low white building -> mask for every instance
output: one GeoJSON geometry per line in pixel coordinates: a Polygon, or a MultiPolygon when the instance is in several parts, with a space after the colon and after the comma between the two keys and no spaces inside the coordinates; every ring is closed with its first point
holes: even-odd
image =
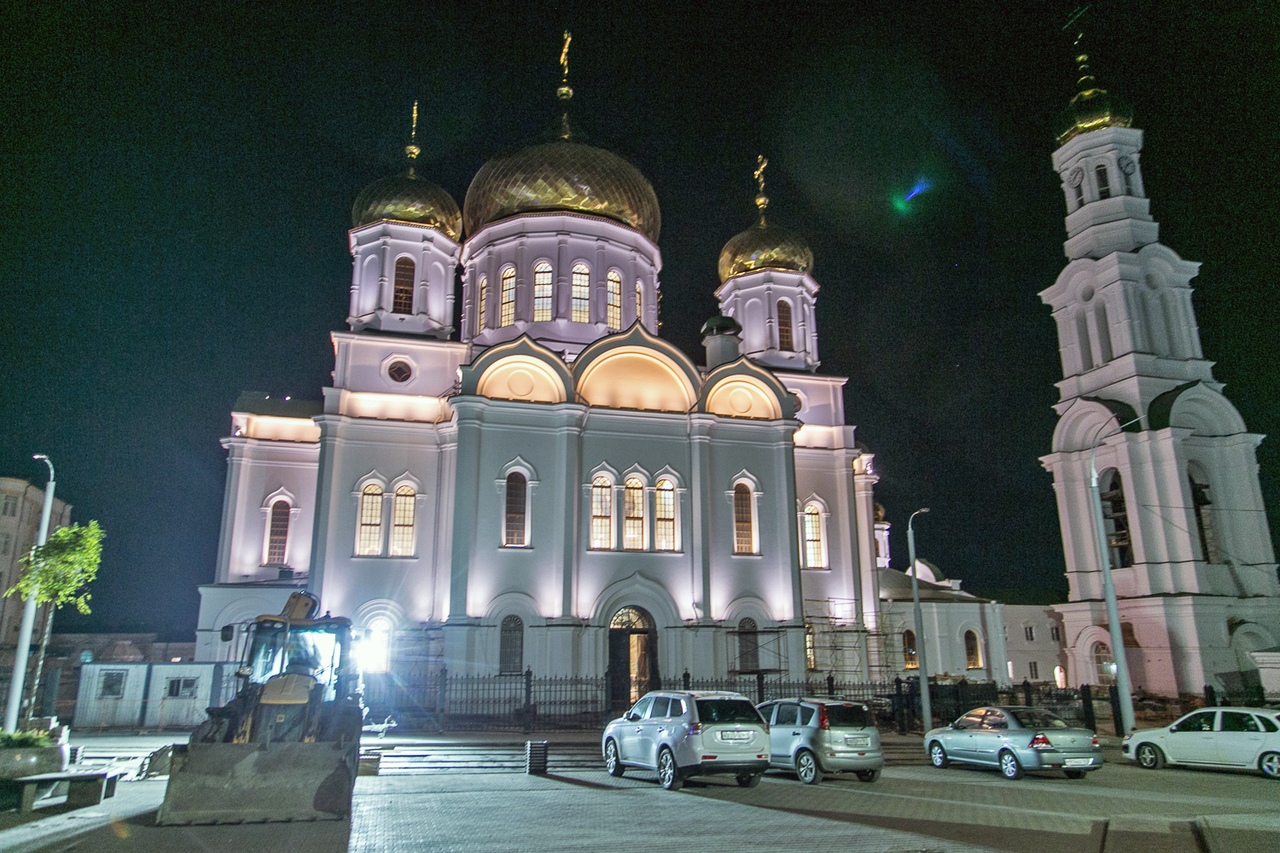
{"type": "Polygon", "coordinates": [[[1003,604],[1009,680],[1019,684],[1027,680],[1033,684],[1050,683],[1061,688],[1070,686],[1067,681],[1067,660],[1062,619],[1052,605],[1015,605],[1003,604]]]}

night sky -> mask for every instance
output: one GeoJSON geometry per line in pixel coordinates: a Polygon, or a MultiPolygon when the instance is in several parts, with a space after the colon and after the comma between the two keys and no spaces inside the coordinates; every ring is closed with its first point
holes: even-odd
{"type": "MultiPolygon", "coordinates": [[[[846,409],[881,476],[877,495],[894,525],[894,565],[906,566],[905,522],[915,507],[933,508],[916,526],[918,552],[971,590],[1011,600],[1061,601],[1067,589],[1051,480],[1038,461],[1050,448],[1060,370],[1054,324],[1037,296],[1062,270],[1065,204],[1050,160],[1057,117],[1074,91],[1067,2],[637,3],[620,13],[610,3],[405,3],[208,4],[8,3],[0,15],[8,44],[0,59],[0,282],[6,290],[0,321],[0,473],[44,483],[43,452],[58,466],[58,496],[73,503],[75,521],[99,520],[108,536],[89,618],[62,611],[60,630],[155,630],[174,640],[193,636],[198,585],[214,578],[230,407],[242,389],[318,398],[333,365],[328,331],[345,328],[351,265],[346,240],[352,201],[364,185],[401,169],[412,101],[420,99],[421,170],[462,202],[471,177],[488,158],[539,139],[555,119],[561,31],[572,28],[573,119],[587,139],[631,159],[653,183],[662,209],[662,333],[701,363],[700,326],[713,313],[719,248],[753,221],[755,155],[766,155],[770,221],[801,233],[814,249],[822,372],[847,376],[846,409]],[[906,206],[893,201],[927,184],[906,206]]],[[[1270,435],[1258,452],[1273,532],[1280,530],[1280,387],[1276,261],[1280,167],[1280,6],[1272,2],[1095,2],[1086,40],[1100,83],[1131,102],[1144,138],[1143,177],[1164,244],[1203,266],[1193,298],[1206,355],[1253,432],[1270,435]]]]}

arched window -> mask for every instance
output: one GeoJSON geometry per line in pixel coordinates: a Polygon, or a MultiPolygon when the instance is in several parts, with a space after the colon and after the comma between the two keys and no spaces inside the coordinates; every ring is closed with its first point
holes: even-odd
{"type": "Polygon", "coordinates": [[[266,560],[266,565],[282,566],[286,565],[287,545],[291,507],[287,501],[280,499],[272,503],[270,513],[268,541],[266,560]]]}
{"type": "Polygon", "coordinates": [[[534,303],[533,322],[547,322],[553,319],[552,302],[552,266],[546,262],[540,262],[534,268],[534,303]]]}
{"type": "Polygon", "coordinates": [[[964,641],[967,669],[979,669],[983,668],[982,654],[980,640],[976,631],[969,630],[964,633],[964,641]]]}
{"type": "Polygon", "coordinates": [[[1107,199],[1111,197],[1108,175],[1106,166],[1100,164],[1095,168],[1095,172],[1099,199],[1107,199]]]}
{"type": "Polygon", "coordinates": [[[396,261],[395,268],[392,312],[398,314],[411,314],[413,310],[413,298],[415,271],[415,265],[411,259],[402,257],[396,261]]]}
{"type": "Polygon", "coordinates": [[[517,472],[510,472],[506,478],[505,495],[505,510],[504,547],[524,547],[527,541],[527,480],[524,474],[517,472]]]}
{"type": "Polygon", "coordinates": [[[734,530],[734,554],[757,554],[754,518],[754,502],[751,487],[744,483],[739,483],[734,486],[733,495],[734,530]]]}
{"type": "Polygon", "coordinates": [[[1103,475],[1100,496],[1103,512],[1105,529],[1110,550],[1110,560],[1113,568],[1121,568],[1133,566],[1134,558],[1122,479],[1119,473],[1113,470],[1103,475]]]}
{"type": "Polygon", "coordinates": [[[813,671],[818,669],[817,665],[816,642],[815,633],[811,625],[806,625],[805,630],[805,648],[806,666],[809,671],[813,671]]]}
{"type": "Polygon", "coordinates": [[[585,264],[579,263],[574,265],[572,272],[572,322],[590,323],[590,292],[589,269],[585,264]]]}
{"type": "Polygon", "coordinates": [[[1076,314],[1076,327],[1080,356],[1081,370],[1086,371],[1092,369],[1093,363],[1092,350],[1088,327],[1088,315],[1086,311],[1082,310],[1076,314]]]}
{"type": "Polygon", "coordinates": [[[360,516],[356,552],[356,556],[374,556],[382,553],[382,516],[383,488],[376,484],[367,484],[362,491],[360,503],[360,516]]]}
{"type": "Polygon", "coordinates": [[[675,488],[671,480],[661,478],[656,485],[655,492],[655,537],[654,548],[658,551],[676,551],[676,519],[675,488]]]}
{"type": "Polygon", "coordinates": [[[392,518],[392,530],[389,551],[390,556],[413,556],[415,541],[415,517],[416,493],[412,486],[402,485],[397,487],[393,501],[392,518]]]}
{"type": "Polygon", "coordinates": [[[478,289],[477,310],[475,330],[477,334],[483,330],[486,320],[487,296],[488,285],[486,276],[481,276],[479,279],[478,289]]]}
{"type": "Polygon", "coordinates": [[[1196,472],[1188,470],[1188,479],[1192,505],[1201,548],[1201,558],[1208,563],[1222,563],[1218,540],[1211,507],[1213,502],[1208,498],[1209,487],[1196,472]]]}
{"type": "Polygon", "coordinates": [[[1073,187],[1073,194],[1075,201],[1076,210],[1084,204],[1084,192],[1083,181],[1080,182],[1073,187]]]}
{"type": "Polygon", "coordinates": [[[379,673],[388,671],[390,662],[394,624],[389,617],[380,615],[368,620],[366,635],[360,640],[359,657],[361,670],[365,673],[379,673]]]}
{"type": "Polygon", "coordinates": [[[794,350],[794,342],[792,318],[792,309],[790,303],[780,299],[777,305],[778,347],[780,351],[790,352],[794,350]]]}
{"type": "Polygon", "coordinates": [[[902,632],[902,644],[904,663],[904,669],[909,670],[918,670],[919,667],[916,636],[914,630],[906,630],[902,632]]]}
{"type": "Polygon", "coordinates": [[[636,321],[641,321],[643,317],[643,289],[641,281],[637,280],[635,286],[635,309],[636,321]]]}
{"type": "Polygon", "coordinates": [[[500,319],[499,326],[504,327],[513,325],[515,316],[515,272],[513,268],[508,268],[502,271],[500,287],[500,319]]]}
{"type": "Polygon", "coordinates": [[[605,476],[596,476],[593,481],[591,491],[591,517],[590,548],[595,549],[613,549],[613,532],[612,483],[605,476]]]}
{"type": "Polygon", "coordinates": [[[523,635],[524,627],[523,622],[518,616],[508,615],[502,620],[500,632],[499,663],[500,674],[518,674],[522,672],[523,666],[523,635]]]}
{"type": "Polygon", "coordinates": [[[750,618],[743,618],[738,624],[738,654],[739,660],[738,671],[747,673],[756,672],[760,669],[759,652],[759,636],[756,622],[750,618]]]}
{"type": "Polygon", "coordinates": [[[610,330],[615,331],[621,329],[621,274],[616,270],[609,270],[607,278],[607,325],[610,330]]]}
{"type": "Polygon", "coordinates": [[[1111,648],[1107,643],[1098,642],[1093,645],[1092,653],[1096,683],[1102,685],[1110,685],[1115,683],[1116,668],[1111,648]]]}
{"type": "Polygon", "coordinates": [[[821,509],[816,503],[810,503],[805,507],[803,515],[803,530],[805,561],[805,567],[809,569],[828,569],[825,544],[823,534],[823,521],[821,509]]]}
{"type": "Polygon", "coordinates": [[[638,478],[630,477],[624,482],[624,511],[623,546],[624,550],[643,550],[645,545],[645,501],[644,486],[638,478]]]}

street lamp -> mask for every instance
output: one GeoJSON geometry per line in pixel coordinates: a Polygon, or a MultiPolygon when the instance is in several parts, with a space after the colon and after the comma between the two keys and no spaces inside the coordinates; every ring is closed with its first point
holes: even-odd
{"type": "Polygon", "coordinates": [[[1118,427],[1106,436],[1100,436],[1102,430],[1108,426],[1110,419],[1102,424],[1095,433],[1090,447],[1090,491],[1093,505],[1100,563],[1103,576],[1104,594],[1108,619],[1116,686],[1119,697],[1122,734],[1127,734],[1134,730],[1135,717],[1130,684],[1129,672],[1109,556],[1110,551],[1100,495],[1099,477],[1096,465],[1096,451],[1099,444],[1139,420],[1135,418],[1118,427]]]}
{"type": "Polygon", "coordinates": [[[912,581],[912,595],[914,611],[915,638],[918,678],[920,686],[921,708],[923,723],[923,730],[927,732],[932,726],[932,714],[927,665],[923,632],[923,622],[919,596],[913,524],[916,515],[929,512],[929,508],[921,508],[912,513],[909,518],[907,532],[912,581]]]}
{"type": "MultiPolygon", "coordinates": [[[[4,724],[4,731],[16,731],[31,641],[37,609],[35,594],[25,599],[22,620],[17,643],[4,724]]],[[[44,461],[50,472],[44,495],[43,509],[37,536],[36,548],[46,544],[53,503],[54,491],[56,485],[54,467],[49,457],[43,454],[35,454],[32,459],[44,461]]]]}

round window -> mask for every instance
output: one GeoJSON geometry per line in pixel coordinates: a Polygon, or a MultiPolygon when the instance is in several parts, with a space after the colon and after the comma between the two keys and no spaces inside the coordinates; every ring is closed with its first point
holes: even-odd
{"type": "Polygon", "coordinates": [[[413,373],[412,367],[405,361],[398,360],[391,363],[387,369],[387,373],[390,379],[398,383],[406,382],[412,377],[413,373]]]}

